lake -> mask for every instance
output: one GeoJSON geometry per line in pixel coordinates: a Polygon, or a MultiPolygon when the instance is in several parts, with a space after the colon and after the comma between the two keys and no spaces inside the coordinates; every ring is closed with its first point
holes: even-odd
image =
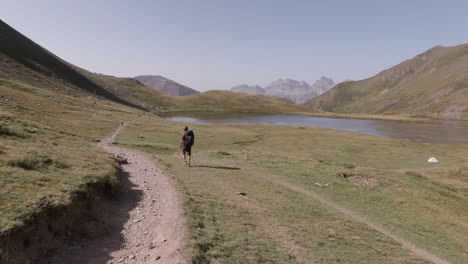
{"type": "Polygon", "coordinates": [[[370,135],[379,136],[425,142],[450,143],[468,143],[468,121],[458,121],[446,120],[433,123],[418,123],[395,121],[379,120],[345,119],[319,117],[296,115],[261,115],[233,114],[204,114],[196,114],[168,117],[167,119],[181,122],[203,124],[259,124],[276,125],[307,126],[318,127],[360,133],[370,135]]]}

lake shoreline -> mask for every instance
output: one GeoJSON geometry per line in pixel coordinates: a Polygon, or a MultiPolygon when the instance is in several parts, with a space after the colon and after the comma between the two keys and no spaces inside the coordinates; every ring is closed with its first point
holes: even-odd
{"type": "Polygon", "coordinates": [[[276,115],[266,114],[234,113],[180,113],[165,117],[169,120],[188,123],[226,125],[241,125],[252,124],[273,125],[300,126],[316,127],[362,134],[420,142],[446,143],[455,144],[468,144],[468,121],[441,120],[440,122],[402,122],[398,120],[394,120],[338,118],[323,116],[283,114],[276,115]]]}
{"type": "Polygon", "coordinates": [[[414,117],[410,116],[400,115],[358,114],[345,114],[326,112],[280,112],[276,113],[266,112],[254,112],[248,111],[244,112],[220,111],[170,111],[166,112],[161,112],[156,114],[163,118],[165,118],[174,116],[178,116],[186,114],[192,115],[203,114],[225,114],[232,115],[236,114],[247,115],[299,115],[308,116],[323,117],[339,119],[348,119],[371,120],[394,121],[402,122],[415,123],[437,123],[445,121],[468,121],[467,119],[447,119],[424,117],[414,117]]]}

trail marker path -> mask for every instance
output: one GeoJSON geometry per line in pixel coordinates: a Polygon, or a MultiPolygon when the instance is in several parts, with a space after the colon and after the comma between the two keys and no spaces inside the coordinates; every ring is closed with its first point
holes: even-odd
{"type": "Polygon", "coordinates": [[[159,263],[172,264],[185,263],[182,251],[184,244],[184,229],[180,201],[172,180],[167,176],[149,159],[139,152],[112,145],[116,137],[128,123],[123,123],[111,136],[101,141],[99,145],[109,153],[127,158],[128,164],[122,164],[122,182],[117,201],[103,208],[96,217],[112,230],[109,235],[80,242],[63,250],[58,255],[52,259],[52,263],[123,263],[159,263]]]}

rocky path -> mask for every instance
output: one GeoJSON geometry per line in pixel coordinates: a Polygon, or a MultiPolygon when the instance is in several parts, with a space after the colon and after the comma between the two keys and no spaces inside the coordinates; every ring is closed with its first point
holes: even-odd
{"type": "MultiPolygon", "coordinates": [[[[106,226],[105,235],[81,241],[63,250],[49,262],[51,263],[161,263],[170,264],[185,263],[182,253],[184,233],[184,229],[181,215],[180,200],[171,179],[167,176],[150,160],[141,153],[112,145],[115,138],[128,123],[124,123],[109,137],[101,141],[100,146],[111,154],[127,158],[128,164],[122,164],[121,187],[116,201],[108,201],[106,205],[102,207],[96,218],[106,226]]],[[[99,234],[104,230],[94,230],[99,234]]]]}

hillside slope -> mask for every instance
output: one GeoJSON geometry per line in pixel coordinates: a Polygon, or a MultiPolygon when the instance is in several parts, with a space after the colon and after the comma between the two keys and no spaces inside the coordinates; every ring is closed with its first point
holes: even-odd
{"type": "Polygon", "coordinates": [[[133,78],[141,83],[155,90],[167,95],[174,96],[185,96],[200,93],[195,90],[171,80],[161,76],[153,75],[140,75],[133,78]]]}
{"type": "MultiPolygon", "coordinates": [[[[216,92],[210,92],[181,97],[171,97],[144,85],[132,78],[123,78],[90,72],[66,62],[40,46],[0,20],[0,79],[12,81],[51,91],[57,96],[68,95],[80,98],[85,98],[91,108],[94,104],[108,104],[108,100],[124,105],[139,109],[162,113],[189,109],[193,111],[216,111],[265,112],[280,113],[286,110],[298,111],[298,108],[291,103],[278,99],[260,96],[253,97],[246,94],[239,94],[223,98],[216,92]]],[[[177,83],[166,79],[165,86],[172,87],[177,83]]],[[[179,85],[182,90],[183,86],[179,85]]]]}
{"type": "Polygon", "coordinates": [[[117,77],[109,75],[100,74],[96,73],[92,73],[86,70],[75,67],[79,72],[95,83],[114,94],[132,103],[140,106],[146,109],[157,113],[171,111],[175,105],[174,101],[171,97],[161,93],[144,85],[132,78],[117,77]]]}
{"type": "Polygon", "coordinates": [[[139,105],[133,104],[124,99],[117,96],[79,73],[73,66],[62,60],[0,20],[0,78],[6,79],[17,80],[32,85],[66,93],[76,95],[87,95],[92,94],[129,106],[141,108],[139,105]]]}
{"type": "Polygon", "coordinates": [[[277,97],[261,95],[257,95],[227,91],[213,90],[194,95],[182,97],[177,97],[176,104],[177,111],[217,112],[228,112],[251,113],[286,113],[299,112],[304,111],[301,106],[296,105],[286,99],[277,97]]]}
{"type": "Polygon", "coordinates": [[[454,119],[468,119],[468,44],[451,47],[445,47],[437,46],[413,58],[380,73],[370,78],[360,81],[344,82],[320,96],[303,104],[310,109],[341,113],[392,114],[454,119]]]}

